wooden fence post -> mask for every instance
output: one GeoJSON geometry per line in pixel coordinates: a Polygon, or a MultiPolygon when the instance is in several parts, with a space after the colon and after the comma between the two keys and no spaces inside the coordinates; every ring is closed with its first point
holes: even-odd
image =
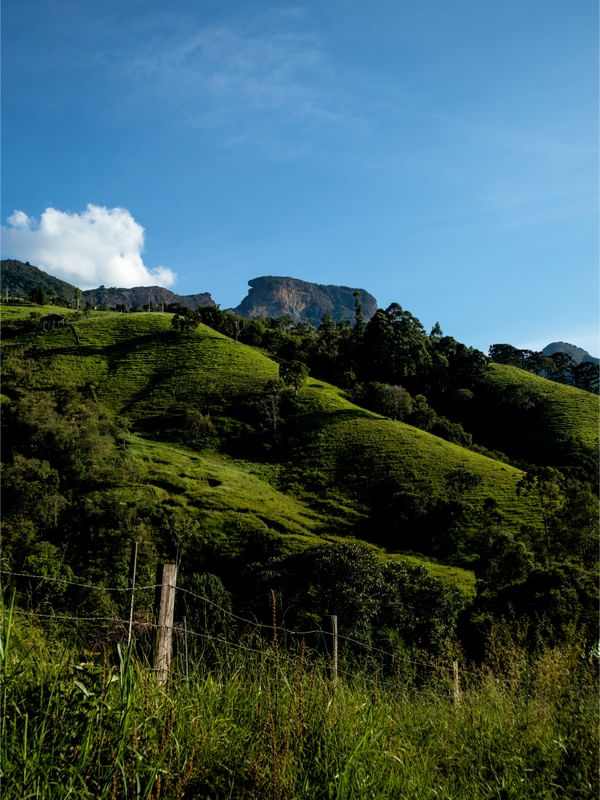
{"type": "Polygon", "coordinates": [[[454,698],[454,704],[456,705],[460,704],[461,700],[460,688],[459,677],[459,669],[457,660],[453,660],[452,664],[453,668],[453,676],[454,698]]]}
{"type": "Polygon", "coordinates": [[[334,688],[337,684],[338,678],[338,620],[337,615],[331,615],[332,639],[332,671],[334,688]]]}
{"type": "Polygon", "coordinates": [[[163,564],[162,569],[160,603],[158,619],[157,638],[155,661],[155,669],[159,683],[163,685],[167,683],[172,655],[172,639],[176,586],[177,570],[177,564],[163,564]]]}
{"type": "Polygon", "coordinates": [[[137,557],[138,549],[138,543],[135,542],[133,550],[133,560],[131,586],[130,615],[129,613],[128,641],[127,643],[130,647],[132,636],[133,619],[134,605],[134,596],[136,580],[137,557]]]}

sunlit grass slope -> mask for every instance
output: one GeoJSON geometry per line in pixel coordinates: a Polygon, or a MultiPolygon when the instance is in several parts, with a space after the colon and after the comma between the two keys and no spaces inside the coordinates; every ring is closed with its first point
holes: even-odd
{"type": "MultiPolygon", "coordinates": [[[[340,518],[346,510],[339,504],[331,506],[329,515],[321,507],[317,510],[311,506],[310,499],[301,500],[274,487],[269,481],[270,473],[277,471],[278,467],[236,460],[214,452],[195,452],[182,446],[131,436],[129,440],[130,451],[135,457],[141,473],[143,490],[152,494],[153,500],[198,523],[203,534],[221,553],[235,557],[244,549],[250,539],[262,538],[271,542],[278,552],[290,553],[327,541],[341,541],[343,529],[340,518]]],[[[411,555],[395,554],[394,559],[425,567],[434,577],[458,587],[470,598],[475,594],[475,580],[472,571],[441,564],[411,555]]],[[[391,555],[378,547],[372,547],[386,561],[391,555]]]]}
{"type": "Polygon", "coordinates": [[[222,548],[238,548],[248,532],[283,537],[285,550],[296,550],[320,542],[316,535],[327,530],[326,521],[302,502],[277,490],[265,479],[257,474],[247,462],[237,461],[212,451],[198,452],[174,445],[131,436],[130,449],[141,469],[144,482],[159,503],[167,505],[175,511],[190,516],[201,524],[202,531],[211,539],[220,541],[222,548]]]}
{"type": "Polygon", "coordinates": [[[204,452],[195,453],[163,443],[148,441],[153,420],[159,420],[177,407],[195,407],[203,411],[215,396],[231,403],[259,394],[267,381],[278,374],[277,364],[260,351],[236,342],[202,325],[189,336],[173,332],[170,314],[154,313],[123,314],[103,312],[81,318],[73,325],[11,340],[8,349],[33,345],[38,368],[30,379],[38,389],[93,386],[98,400],[117,414],[146,429],[146,440],[133,439],[131,446],[162,502],[200,517],[213,536],[226,537],[238,529],[263,529],[286,536],[291,547],[327,533],[333,536],[347,534],[363,512],[361,502],[379,484],[388,490],[426,490],[444,499],[448,473],[461,469],[479,476],[480,482],[468,497],[473,503],[489,496],[496,500],[507,524],[517,533],[522,523],[538,524],[533,508],[515,494],[515,486],[522,473],[508,465],[477,454],[405,424],[387,419],[351,404],[336,387],[312,379],[300,392],[298,413],[288,421],[288,430],[296,444],[270,472],[264,465],[252,465],[204,452]],[[324,477],[328,492],[318,485],[301,493],[288,484],[286,494],[280,491],[282,473],[294,470],[302,476],[312,471],[324,477]],[[322,502],[326,493],[334,496],[327,504],[322,502]],[[303,501],[292,498],[294,491],[303,501]]]}
{"type": "Polygon", "coordinates": [[[230,399],[251,394],[277,375],[277,365],[253,349],[234,342],[204,325],[189,335],[179,335],[170,328],[172,315],[159,313],[117,314],[108,312],[90,315],[79,320],[73,325],[54,329],[36,337],[37,356],[45,369],[34,378],[39,388],[94,385],[99,400],[117,413],[123,413],[135,421],[167,414],[180,403],[203,408],[210,396],[226,396],[230,399]]]}
{"type": "Polygon", "coordinates": [[[519,392],[524,393],[531,408],[531,413],[527,417],[527,429],[524,433],[530,438],[534,436],[551,441],[577,439],[586,446],[597,450],[599,445],[600,425],[600,397],[589,392],[570,386],[554,382],[513,366],[490,363],[487,383],[501,393],[519,392]]]}
{"type": "Polygon", "coordinates": [[[538,525],[538,511],[516,494],[516,485],[524,473],[516,468],[466,449],[404,423],[387,419],[353,405],[344,399],[338,390],[321,382],[312,381],[302,393],[307,414],[303,422],[305,433],[302,443],[305,464],[324,473],[335,484],[352,488],[357,491],[383,485],[391,492],[412,487],[432,492],[441,498],[447,497],[447,479],[450,473],[463,470],[479,477],[480,483],[470,491],[468,498],[474,503],[488,497],[496,500],[507,523],[517,531],[523,523],[538,525]]]}

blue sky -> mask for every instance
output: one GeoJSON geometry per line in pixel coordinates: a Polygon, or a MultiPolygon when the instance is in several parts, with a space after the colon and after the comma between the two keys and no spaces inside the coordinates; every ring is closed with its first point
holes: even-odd
{"type": "Polygon", "coordinates": [[[393,0],[288,3],[251,0],[118,0],[4,0],[2,26],[2,254],[31,262],[84,288],[161,283],[182,294],[209,291],[222,308],[238,305],[247,292],[247,280],[262,275],[288,275],[310,281],[366,288],[383,307],[396,300],[430,328],[438,320],[445,333],[485,351],[497,341],[535,349],[560,338],[598,354],[598,16],[596,0],[503,0],[393,0]]]}

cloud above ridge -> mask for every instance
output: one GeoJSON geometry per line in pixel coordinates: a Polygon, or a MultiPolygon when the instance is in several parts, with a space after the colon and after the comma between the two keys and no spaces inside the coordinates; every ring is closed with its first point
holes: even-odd
{"type": "Polygon", "coordinates": [[[88,204],[85,210],[80,213],[65,212],[49,207],[42,214],[38,223],[21,210],[16,210],[7,220],[7,225],[2,227],[3,251],[14,257],[31,263],[83,289],[93,288],[102,285],[126,288],[143,285],[171,286],[177,277],[171,270],[163,266],[149,268],[143,263],[144,229],[133,217],[128,210],[88,204]]]}

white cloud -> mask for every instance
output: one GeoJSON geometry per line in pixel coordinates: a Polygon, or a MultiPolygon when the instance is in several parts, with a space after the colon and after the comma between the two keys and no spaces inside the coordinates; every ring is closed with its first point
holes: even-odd
{"type": "Polygon", "coordinates": [[[32,221],[30,217],[22,211],[15,210],[14,212],[7,220],[10,226],[14,228],[27,228],[32,225],[32,221]]]}
{"type": "Polygon", "coordinates": [[[49,207],[42,213],[39,224],[22,211],[16,210],[7,220],[7,227],[2,226],[3,251],[15,258],[28,261],[54,275],[85,289],[101,285],[123,287],[158,284],[164,286],[172,285],[176,276],[171,270],[162,266],[151,269],[144,264],[141,254],[144,246],[144,229],[125,208],[106,208],[89,203],[82,213],[65,212],[49,207]]]}

